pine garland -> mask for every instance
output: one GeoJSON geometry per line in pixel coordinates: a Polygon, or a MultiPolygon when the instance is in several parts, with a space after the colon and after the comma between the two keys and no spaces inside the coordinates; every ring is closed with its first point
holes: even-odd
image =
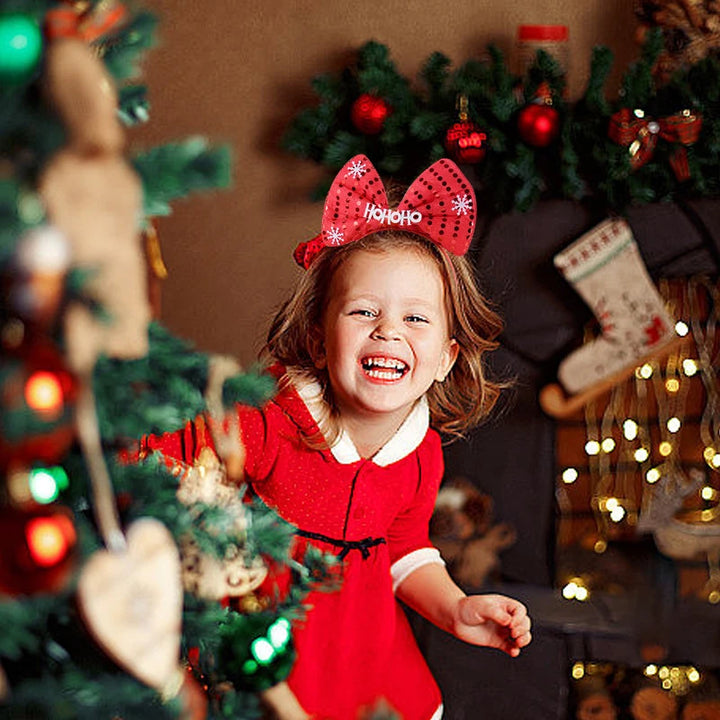
{"type": "Polygon", "coordinates": [[[573,104],[564,100],[565,78],[555,60],[541,50],[523,77],[510,73],[501,50],[491,45],[485,58],[466,61],[453,70],[447,56],[434,51],[423,64],[416,84],[398,73],[386,47],[372,40],[359,49],[356,62],[336,75],[326,74],[311,80],[318,103],[300,111],[287,128],[281,143],[287,151],[329,168],[328,177],[313,191],[312,198],[323,198],[335,173],[355,153],[365,153],[382,173],[407,184],[423,169],[447,153],[444,146],[446,131],[457,118],[456,100],[463,95],[468,99],[468,117],[487,134],[487,156],[477,164],[463,168],[475,180],[481,206],[491,211],[527,210],[540,199],[550,197],[590,200],[618,212],[631,203],[646,203],[685,197],[716,195],[720,190],[717,168],[720,161],[720,60],[713,53],[691,66],[680,69],[668,80],[659,81],[655,72],[657,61],[665,46],[662,32],[657,28],[647,33],[640,58],[625,69],[620,90],[615,100],[607,100],[605,86],[614,59],[607,47],[594,48],[589,79],[583,95],[573,104]],[[678,177],[670,162],[679,144],[660,138],[648,162],[634,169],[628,148],[617,143],[607,134],[612,116],[622,109],[643,111],[646,118],[658,120],[686,110],[701,117],[702,129],[696,141],[686,147],[689,178],[678,177]],[[532,101],[541,86],[549,88],[552,105],[559,111],[560,133],[549,147],[535,147],[522,140],[517,127],[518,113],[532,101]],[[381,133],[367,136],[353,126],[349,108],[362,91],[384,99],[393,109],[381,133]]]}

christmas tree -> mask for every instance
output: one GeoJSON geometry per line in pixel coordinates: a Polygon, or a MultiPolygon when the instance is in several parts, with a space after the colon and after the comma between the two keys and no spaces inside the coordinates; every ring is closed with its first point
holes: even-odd
{"type": "Polygon", "coordinates": [[[110,0],[73,1],[13,0],[0,10],[0,337],[0,639],[0,717],[66,718],[205,717],[258,717],[261,694],[280,685],[294,661],[289,621],[302,612],[302,597],[326,575],[327,559],[309,553],[301,564],[288,558],[293,529],[265,506],[246,497],[237,468],[241,450],[222,424],[225,408],[236,402],[259,403],[274,393],[273,382],[259,372],[242,373],[230,359],[201,354],[153,320],[152,291],[164,269],[151,218],[170,212],[170,202],[193,191],[221,187],[229,181],[230,151],[196,138],[130,154],[125,144],[133,125],[149,119],[147,89],[135,82],[142,56],[153,44],[157,21],[151,14],[110,0]],[[206,417],[218,442],[192,466],[169,463],[134,451],[142,435],[176,430],[198,416],[206,417]],[[290,579],[282,597],[256,592],[271,568],[290,579]]]}

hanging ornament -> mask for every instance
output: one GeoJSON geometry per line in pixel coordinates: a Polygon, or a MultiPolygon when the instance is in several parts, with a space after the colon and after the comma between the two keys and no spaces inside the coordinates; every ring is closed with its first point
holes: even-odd
{"type": "Polygon", "coordinates": [[[523,141],[532,146],[538,148],[548,147],[558,135],[560,127],[560,118],[557,109],[553,107],[551,94],[548,85],[544,84],[539,88],[534,100],[519,112],[517,124],[519,134],[523,141]]]}
{"type": "Polygon", "coordinates": [[[5,349],[0,359],[0,469],[19,464],[29,465],[36,462],[54,465],[63,457],[74,438],[73,416],[77,387],[75,377],[69,372],[59,351],[48,341],[35,339],[22,344],[17,348],[5,349]]]}
{"type": "Polygon", "coordinates": [[[49,224],[31,229],[20,238],[13,261],[13,275],[8,294],[10,308],[24,321],[47,328],[57,316],[63,294],[65,277],[70,264],[70,246],[64,234],[49,224]]]}
{"type": "Polygon", "coordinates": [[[74,565],[74,550],[77,538],[72,515],[68,509],[57,505],[44,506],[29,504],[22,507],[0,507],[0,525],[3,529],[0,545],[0,592],[14,596],[44,592],[56,592],[63,587],[74,565]]]}
{"type": "Polygon", "coordinates": [[[355,101],[351,109],[351,119],[354,126],[361,132],[368,135],[372,135],[380,133],[384,129],[385,122],[392,112],[392,109],[384,99],[371,94],[366,93],[359,96],[355,101]]]}
{"type": "Polygon", "coordinates": [[[5,13],[0,16],[0,83],[11,85],[19,85],[30,78],[38,64],[42,51],[42,35],[38,22],[30,15],[19,13],[5,13]]]}
{"type": "Polygon", "coordinates": [[[83,568],[78,582],[78,603],[85,622],[95,638],[111,658],[142,681],[160,691],[167,692],[177,678],[182,607],[182,592],[177,548],[168,530],[157,519],[143,518],[134,522],[127,531],[125,548],[117,551],[101,550],[95,552],[83,568]]]}
{"type": "Polygon", "coordinates": [[[486,152],[485,145],[488,136],[482,131],[478,125],[468,119],[468,99],[466,95],[460,95],[458,99],[459,120],[447,130],[445,140],[445,149],[455,161],[460,163],[473,164],[479,163],[484,157],[486,152]]]}

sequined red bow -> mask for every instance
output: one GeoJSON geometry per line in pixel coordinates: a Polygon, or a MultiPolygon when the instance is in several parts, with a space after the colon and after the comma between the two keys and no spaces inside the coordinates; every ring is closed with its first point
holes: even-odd
{"type": "Polygon", "coordinates": [[[679,144],[671,156],[669,161],[679,181],[684,181],[690,177],[686,147],[697,141],[702,127],[702,117],[687,110],[667,117],[655,120],[646,116],[639,110],[632,111],[628,108],[623,108],[611,117],[608,132],[610,139],[619,144],[629,148],[631,168],[635,170],[649,161],[653,154],[659,138],[671,143],[679,144]]]}
{"type": "Polygon", "coordinates": [[[60,6],[48,11],[45,16],[45,28],[47,36],[51,39],[60,38],[77,38],[89,43],[94,42],[113,30],[126,19],[127,11],[124,5],[116,0],[102,0],[81,11],[78,4],[65,2],[60,6]]]}
{"type": "Polygon", "coordinates": [[[389,208],[384,186],[375,168],[365,155],[357,155],[349,160],[336,176],[325,202],[321,233],[310,241],[299,245],[294,254],[296,261],[306,269],[322,247],[344,245],[380,231],[396,229],[419,235],[426,238],[457,255],[463,255],[469,247],[475,227],[476,211],[475,195],[471,185],[454,162],[442,158],[426,170],[411,184],[397,208],[389,208]]]}

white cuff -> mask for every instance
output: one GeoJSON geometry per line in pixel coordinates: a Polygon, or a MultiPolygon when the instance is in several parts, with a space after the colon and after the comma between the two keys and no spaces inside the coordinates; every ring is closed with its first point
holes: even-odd
{"type": "Polygon", "coordinates": [[[427,564],[439,564],[444,566],[445,564],[437,548],[431,547],[425,547],[411,552],[397,560],[391,567],[391,572],[393,583],[393,593],[398,587],[409,575],[420,567],[427,564]]]}

